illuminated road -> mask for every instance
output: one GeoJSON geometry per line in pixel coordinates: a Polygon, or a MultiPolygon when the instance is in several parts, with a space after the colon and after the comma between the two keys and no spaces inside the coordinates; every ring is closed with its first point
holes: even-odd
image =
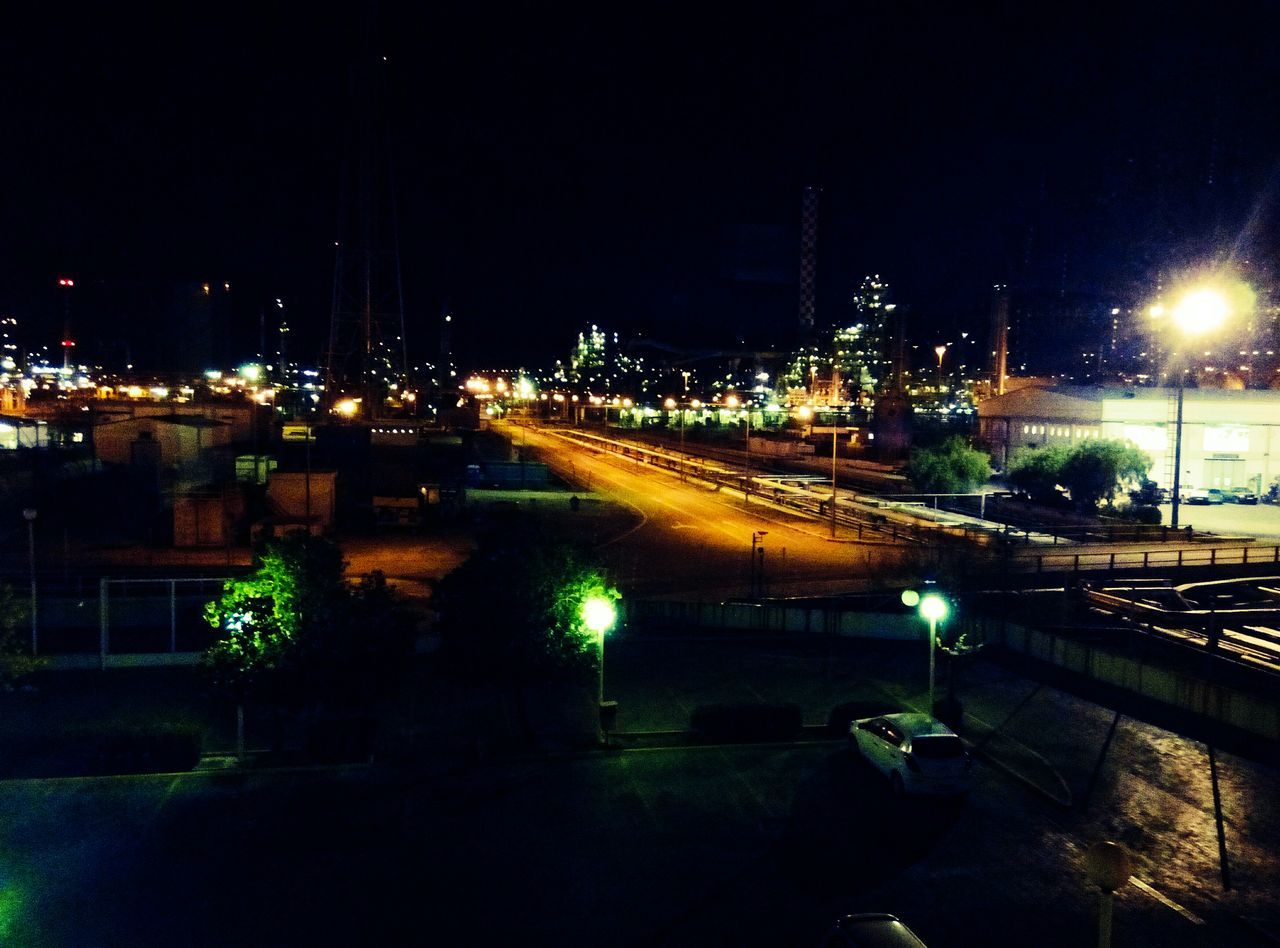
{"type": "Polygon", "coordinates": [[[844,528],[832,542],[829,526],[768,505],[755,498],[747,505],[740,493],[714,490],[703,482],[681,482],[675,474],[638,461],[586,450],[547,430],[526,428],[519,437],[560,475],[633,510],[638,516],[638,526],[602,544],[601,551],[620,586],[647,594],[694,594],[714,599],[752,594],[752,535],[763,533],[757,545],[764,547],[762,591],[769,595],[816,595],[845,593],[864,588],[873,569],[882,584],[887,576],[906,574],[920,554],[916,549],[889,544],[855,542],[844,528]]]}

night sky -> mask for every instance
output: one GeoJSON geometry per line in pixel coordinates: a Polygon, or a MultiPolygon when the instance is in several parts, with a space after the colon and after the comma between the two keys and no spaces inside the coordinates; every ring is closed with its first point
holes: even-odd
{"type": "MultiPolygon", "coordinates": [[[[822,186],[818,322],[840,319],[862,274],[880,272],[923,334],[982,324],[992,282],[1041,293],[1085,294],[1107,304],[1139,300],[1160,275],[1208,258],[1230,259],[1265,281],[1277,249],[1275,179],[1280,150],[1280,58],[1275,55],[1276,17],[1248,7],[1204,6],[1194,18],[1169,5],[1117,13],[1075,5],[1023,13],[1024,3],[969,12],[944,4],[595,5],[473,4],[382,5],[380,50],[387,56],[388,151],[395,173],[410,351],[431,358],[442,306],[456,312],[462,360],[498,366],[564,354],[573,334],[588,321],[677,343],[787,345],[795,332],[800,191],[809,182],[822,186]]],[[[0,101],[6,134],[0,153],[0,307],[54,340],[62,319],[56,277],[77,278],[77,330],[85,356],[126,342],[138,363],[171,358],[175,286],[205,280],[233,283],[225,346],[236,359],[256,350],[258,308],[278,296],[286,300],[302,358],[319,351],[328,328],[335,237],[355,121],[349,78],[359,47],[359,8],[176,5],[58,10],[10,24],[11,47],[0,60],[0,101]]]]}

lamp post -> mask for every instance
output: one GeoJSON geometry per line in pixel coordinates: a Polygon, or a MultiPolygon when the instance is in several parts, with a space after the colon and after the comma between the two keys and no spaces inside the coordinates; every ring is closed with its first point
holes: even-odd
{"type": "Polygon", "coordinates": [[[918,607],[919,614],[929,622],[928,695],[928,713],[932,716],[935,704],[935,657],[938,621],[945,618],[949,610],[946,600],[940,595],[929,593],[922,597],[915,590],[904,590],[900,600],[909,607],[918,607]]]}
{"type": "Polygon", "coordinates": [[[752,544],[750,578],[751,591],[753,596],[763,594],[763,564],[764,548],[762,542],[768,531],[754,531],[752,535],[752,544]]]}
{"type": "Polygon", "coordinates": [[[746,451],[745,456],[743,489],[744,493],[744,503],[749,505],[750,457],[750,403],[740,402],[736,395],[730,394],[725,401],[726,406],[732,410],[743,404],[746,408],[746,451]]]}
{"type": "Polygon", "coordinates": [[[23,516],[27,523],[29,547],[30,592],[30,615],[32,656],[38,654],[37,586],[34,532],[34,525],[38,511],[34,508],[24,508],[23,516]]]}
{"type": "MultiPolygon", "coordinates": [[[[679,464],[680,480],[684,481],[684,460],[683,456],[684,446],[684,410],[683,406],[679,406],[679,453],[680,459],[679,464]]],[[[673,398],[667,398],[663,405],[670,411],[676,410],[677,406],[677,401],[673,398]]]]}
{"type": "MultiPolygon", "coordinates": [[[[1210,287],[1202,287],[1187,291],[1173,307],[1171,314],[1173,321],[1185,341],[1203,335],[1220,327],[1229,316],[1230,306],[1225,296],[1219,291],[1210,287]]],[[[1187,362],[1184,350],[1177,371],[1177,385],[1172,510],[1171,515],[1171,528],[1178,529],[1179,523],[1183,414],[1185,377],[1187,362]]],[[[1152,315],[1157,317],[1163,314],[1163,308],[1158,305],[1151,310],[1152,315]]]]}
{"type": "Polygon", "coordinates": [[[1131,873],[1131,863],[1127,851],[1114,842],[1105,841],[1092,844],[1086,854],[1086,869],[1088,880],[1099,888],[1099,923],[1098,948],[1110,948],[1111,941],[1114,892],[1128,881],[1131,873]]]}
{"type": "Polygon", "coordinates": [[[596,637],[598,678],[597,699],[600,706],[604,705],[604,641],[606,634],[615,624],[617,615],[613,600],[608,596],[600,594],[591,594],[583,600],[581,608],[581,617],[585,627],[596,637]]]}
{"type": "Polygon", "coordinates": [[[832,459],[831,476],[832,484],[831,507],[831,535],[834,540],[836,533],[836,507],[837,485],[837,418],[833,408],[832,419],[832,459]]]}

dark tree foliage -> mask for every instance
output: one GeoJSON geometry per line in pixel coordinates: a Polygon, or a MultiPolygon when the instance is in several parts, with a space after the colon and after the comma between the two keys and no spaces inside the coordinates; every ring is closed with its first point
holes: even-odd
{"type": "Polygon", "coordinates": [[[45,666],[48,662],[47,658],[32,655],[29,620],[29,607],[26,598],[17,596],[8,585],[0,586],[0,690],[8,690],[24,678],[45,666]]]}
{"type": "Polygon", "coordinates": [[[1081,510],[1093,511],[1104,498],[1110,503],[1127,484],[1142,481],[1152,464],[1149,456],[1128,442],[1108,439],[1090,439],[1073,446],[1057,445],[1039,449],[1022,449],[1011,458],[1007,477],[1015,487],[1025,491],[1037,502],[1050,502],[1058,497],[1057,487],[1067,488],[1073,501],[1081,510]]]}
{"type": "Polygon", "coordinates": [[[205,665],[217,683],[239,696],[253,696],[284,704],[323,706],[366,704],[374,700],[411,647],[411,623],[378,572],[365,577],[354,587],[344,579],[344,565],[339,548],[327,540],[297,534],[269,543],[260,556],[258,568],[247,577],[226,582],[221,599],[206,606],[206,619],[223,633],[205,655],[205,665]]]}
{"type": "Polygon", "coordinates": [[[584,626],[580,606],[590,596],[618,597],[591,556],[578,547],[558,542],[549,543],[534,536],[509,533],[484,539],[473,556],[436,585],[433,601],[439,615],[438,626],[448,656],[460,667],[482,678],[515,681],[588,679],[596,667],[596,636],[584,626]]]}
{"type": "Polygon", "coordinates": [[[1017,489],[1024,492],[1036,503],[1052,504],[1062,499],[1058,489],[1061,485],[1062,470],[1070,454],[1070,448],[1064,445],[1054,445],[1039,449],[1023,448],[1014,453],[1007,466],[1007,479],[1017,489]]]}

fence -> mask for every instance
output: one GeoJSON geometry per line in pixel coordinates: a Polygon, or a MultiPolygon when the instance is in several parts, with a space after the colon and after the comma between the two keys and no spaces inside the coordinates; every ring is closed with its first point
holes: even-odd
{"type": "Polygon", "coordinates": [[[38,587],[39,653],[51,659],[55,668],[101,668],[193,664],[213,640],[214,631],[203,618],[205,604],[217,598],[227,577],[172,577],[139,579],[99,578],[95,597],[92,583],[41,583],[38,587]]]}
{"type": "Polygon", "coordinates": [[[1253,543],[1235,545],[1218,545],[1189,548],[1094,552],[1020,554],[1010,557],[1009,566],[1013,569],[1038,573],[1046,572],[1115,571],[1119,569],[1178,569],[1188,567],[1280,564],[1280,544],[1263,546],[1253,543]]]}

